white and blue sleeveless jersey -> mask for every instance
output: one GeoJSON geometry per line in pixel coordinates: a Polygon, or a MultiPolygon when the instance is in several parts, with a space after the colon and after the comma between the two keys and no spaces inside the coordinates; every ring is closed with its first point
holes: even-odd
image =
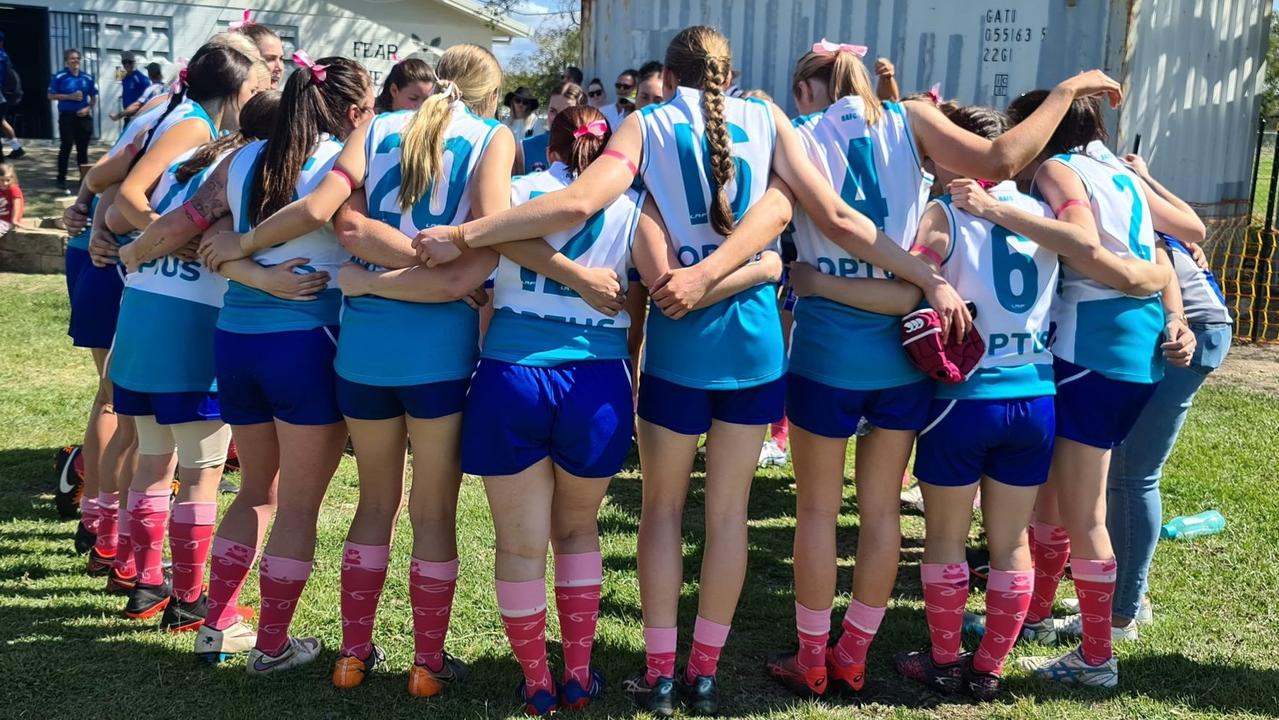
{"type": "Polygon", "coordinates": [[[108,156],[114,156],[130,144],[136,142],[139,146],[147,133],[167,108],[167,103],[160,103],[150,108],[145,110],[134,116],[108,151],[108,156]]]}
{"type": "MultiPolygon", "coordinates": [[[[973,375],[963,384],[938,384],[936,397],[946,399],[1007,399],[1036,397],[1055,394],[1052,359],[1049,349],[1050,315],[1058,279],[1059,263],[1057,254],[1005,228],[953,207],[947,194],[937,201],[946,214],[950,238],[949,250],[941,266],[942,275],[962,297],[976,305],[975,324],[986,344],[986,352],[973,375]]],[[[995,198],[1036,216],[1054,217],[1046,204],[1019,192],[1011,179],[989,189],[995,198]]]]}
{"type": "MultiPolygon", "coordinates": [[[[166,114],[162,109],[160,114],[156,116],[155,129],[150,143],[151,147],[170,129],[184,121],[192,119],[202,120],[210,135],[210,141],[219,137],[219,131],[209,115],[199,103],[185,97],[172,111],[166,114]]],[[[145,139],[145,135],[138,136],[139,146],[145,139]]],[[[160,105],[161,109],[168,106],[160,105]]]]}
{"type": "MultiPolygon", "coordinates": [[[[781,377],[785,362],[774,283],[757,286],[675,321],[656,311],[648,314],[643,370],[669,382],[700,389],[727,390],[757,386],[781,377]]],[[[643,146],[640,174],[662,215],[681,266],[690,267],[718,248],[724,240],[710,225],[711,190],[709,156],[699,90],[680,86],[670,102],[645,108],[639,112],[643,146]]],[[[765,194],[777,135],[771,107],[764,101],[726,97],[723,102],[732,144],[731,153],[736,169],[733,179],[724,189],[738,220],[765,194]]]]}
{"type": "MultiPolygon", "coordinates": [[[[369,295],[345,299],[335,367],[340,376],[353,382],[381,386],[405,386],[462,379],[472,375],[479,353],[478,314],[463,301],[440,303],[415,303],[369,295]]],[[[383,221],[412,238],[421,230],[439,225],[458,225],[469,218],[471,211],[470,181],[499,124],[496,120],[479,118],[460,102],[454,102],[443,140],[442,166],[422,197],[406,211],[398,205],[401,180],[400,148],[403,131],[412,119],[414,110],[380,114],[370,125],[366,142],[367,169],[364,184],[370,217],[383,221]]],[[[384,269],[364,263],[375,271],[384,269]]]]}
{"type": "MultiPolygon", "coordinates": [[[[907,250],[912,245],[934,178],[923,170],[908,119],[901,105],[886,101],[880,121],[871,126],[866,122],[864,99],[848,95],[821,112],[798,118],[793,123],[812,161],[847,204],[869,218],[885,234],[907,250]]],[[[880,389],[922,381],[926,377],[909,360],[900,344],[897,317],[871,312],[815,296],[797,300],[789,361],[790,372],[839,388],[861,390],[880,389]]],[[[845,278],[888,279],[893,274],[854,257],[824,235],[809,216],[797,209],[793,221],[797,259],[827,274],[845,278]]]]}
{"type": "MultiPolygon", "coordinates": [[[[627,331],[631,320],[625,309],[612,318],[591,307],[576,292],[503,256],[499,261],[494,287],[495,314],[484,341],[481,356],[522,365],[549,366],[576,361],[628,358],[627,331]]],[[[628,190],[586,222],[568,230],[547,235],[545,241],[568,258],[586,267],[614,269],[625,292],[628,284],[633,239],[644,198],[643,192],[628,190]]],[[[546,171],[515,178],[512,184],[512,206],[518,206],[538,196],[565,188],[573,181],[564,163],[556,162],[546,171]]]]}
{"type": "MultiPolygon", "coordinates": [[[[139,270],[127,276],[113,348],[110,375],[114,383],[137,392],[196,392],[216,390],[212,348],[213,336],[227,280],[205,268],[199,260],[186,261],[169,255],[143,264],[139,270]]],[[[176,176],[178,168],[195,153],[194,149],[179,157],[160,179],[151,195],[151,206],[158,213],[163,214],[187,202],[228,153],[223,154],[201,172],[181,183],[176,176]]]]}
{"type": "MultiPolygon", "coordinates": [[[[337,324],[341,306],[341,294],[336,285],[337,272],[349,256],[341,247],[331,226],[327,224],[317,230],[279,245],[254,253],[253,260],[264,267],[270,267],[298,257],[308,258],[310,263],[293,270],[300,274],[322,271],[330,273],[330,285],[309,301],[296,301],[279,298],[259,289],[229,281],[217,327],[226,331],[249,334],[301,330],[337,324]]],[[[259,165],[263,160],[267,141],[255,141],[242,149],[229,159],[227,194],[235,232],[246,233],[254,226],[250,204],[253,184],[259,165]]],[[[294,200],[312,192],[331,168],[342,148],[342,143],[326,135],[322,135],[310,157],[305,161],[295,189],[294,200]]]]}
{"type": "MultiPolygon", "coordinates": [[[[1052,350],[1055,356],[1115,380],[1149,384],[1162,378],[1163,362],[1159,347],[1164,318],[1159,294],[1141,298],[1126,295],[1064,266],[1061,272],[1058,301],[1054,305],[1052,350]]],[[[1115,159],[1109,151],[1103,151],[1100,159],[1079,153],[1057,155],[1045,162],[1059,163],[1074,172],[1085,186],[1099,232],[1102,247],[1122,258],[1135,258],[1153,262],[1156,238],[1150,212],[1139,178],[1115,159]]]]}

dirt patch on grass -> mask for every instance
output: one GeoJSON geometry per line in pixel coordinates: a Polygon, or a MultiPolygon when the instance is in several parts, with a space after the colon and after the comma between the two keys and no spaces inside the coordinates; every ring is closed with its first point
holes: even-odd
{"type": "Polygon", "coordinates": [[[1279,344],[1234,344],[1223,366],[1210,376],[1208,383],[1219,386],[1227,386],[1279,396],[1279,344]]]}

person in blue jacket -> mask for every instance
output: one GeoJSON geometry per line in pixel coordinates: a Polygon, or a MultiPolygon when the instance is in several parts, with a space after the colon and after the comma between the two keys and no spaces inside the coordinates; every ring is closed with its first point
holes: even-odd
{"type": "Polygon", "coordinates": [[[48,90],[48,100],[57,102],[59,135],[61,140],[58,158],[57,185],[66,191],[66,180],[71,149],[74,142],[78,165],[88,165],[88,145],[93,132],[93,120],[92,115],[98,94],[94,78],[81,70],[81,53],[75,48],[64,51],[65,68],[51,78],[48,90]]]}

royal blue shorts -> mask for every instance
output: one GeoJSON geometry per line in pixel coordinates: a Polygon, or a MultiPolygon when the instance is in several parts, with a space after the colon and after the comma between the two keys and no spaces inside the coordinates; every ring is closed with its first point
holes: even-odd
{"type": "Polygon", "coordinates": [[[122,271],[119,266],[97,267],[90,262],[83,266],[75,282],[71,303],[69,333],[75,347],[107,349],[111,347],[115,332],[124,285],[122,271]]]}
{"type": "Polygon", "coordinates": [[[209,392],[180,392],[158,393],[137,392],[124,388],[117,384],[113,384],[113,398],[115,411],[119,414],[129,416],[155,416],[156,422],[161,425],[168,425],[219,419],[221,415],[218,394],[209,392]]]}
{"type": "Polygon", "coordinates": [[[86,266],[92,264],[88,251],[77,247],[67,246],[64,258],[64,269],[69,301],[74,300],[76,286],[80,275],[86,266]]]}
{"type": "Polygon", "coordinates": [[[575,476],[590,478],[610,478],[621,470],[630,448],[633,423],[632,390],[627,360],[603,360],[572,362],[550,367],[525,366],[484,358],[479,363],[467,396],[462,429],[462,468],[466,473],[484,476],[515,475],[548,456],[557,465],[575,476]]]}
{"type": "Polygon", "coordinates": [[[638,401],[638,414],[643,420],[681,434],[690,435],[701,435],[709,430],[713,420],[745,425],[766,425],[780,420],[785,413],[786,381],[784,377],[754,387],[730,390],[714,390],[694,388],[670,382],[646,373],[641,376],[638,401]]]}
{"type": "Polygon", "coordinates": [[[1083,444],[1107,450],[1116,447],[1125,439],[1136,423],[1159,383],[1146,384],[1116,380],[1055,357],[1054,370],[1057,389],[1056,402],[1057,436],[1083,444]]]}
{"type": "Polygon", "coordinates": [[[346,417],[362,420],[382,420],[401,417],[405,415],[418,419],[434,419],[461,412],[464,408],[468,386],[470,382],[469,378],[457,380],[406,386],[376,386],[349,381],[338,375],[337,380],[337,399],[339,408],[346,417]]]}
{"type": "Polygon", "coordinates": [[[333,367],[338,327],[320,327],[306,330],[251,334],[216,330],[214,348],[219,397],[223,420],[230,425],[245,425],[269,422],[275,419],[298,425],[326,425],[343,420],[336,398],[336,375],[333,367]]]}
{"type": "Polygon", "coordinates": [[[978,482],[983,475],[1007,485],[1027,487],[1039,486],[1046,482],[1052,458],[1055,429],[1053,396],[1031,398],[984,400],[935,399],[931,402],[930,423],[919,433],[913,474],[922,482],[939,486],[965,486],[978,482]]]}
{"type": "Polygon", "coordinates": [[[855,434],[860,420],[864,418],[875,427],[891,430],[918,431],[927,424],[930,404],[934,396],[935,383],[928,380],[877,390],[855,390],[833,387],[791,372],[787,377],[786,415],[791,423],[811,433],[829,438],[848,438],[855,434]]]}

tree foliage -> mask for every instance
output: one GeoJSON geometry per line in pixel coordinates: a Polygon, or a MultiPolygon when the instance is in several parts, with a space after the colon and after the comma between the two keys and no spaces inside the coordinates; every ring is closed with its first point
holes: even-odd
{"type": "Polygon", "coordinates": [[[1265,80],[1261,97],[1263,117],[1272,118],[1279,114],[1279,23],[1272,21],[1269,34],[1269,44],[1267,52],[1265,80]]]}
{"type": "MultiPolygon", "coordinates": [[[[551,92],[558,83],[561,71],[565,66],[572,65],[580,67],[582,63],[582,40],[580,20],[578,13],[579,4],[573,0],[559,0],[557,8],[535,30],[531,39],[535,47],[531,51],[518,55],[505,68],[505,90],[510,91],[520,86],[526,86],[539,98],[543,110],[551,92]]],[[[495,16],[509,14],[521,4],[520,0],[484,0],[483,5],[486,11],[495,16]]]]}

